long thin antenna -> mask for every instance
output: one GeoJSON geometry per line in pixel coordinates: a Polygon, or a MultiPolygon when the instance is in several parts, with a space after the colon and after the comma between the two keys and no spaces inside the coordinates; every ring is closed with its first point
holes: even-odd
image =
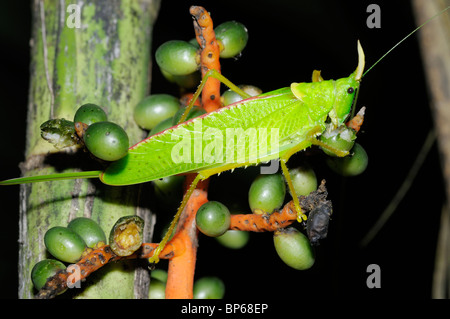
{"type": "Polygon", "coordinates": [[[364,72],[362,77],[363,77],[376,65],[386,56],[399,45],[409,37],[412,35],[425,25],[446,11],[450,8],[450,6],[447,7],[430,18],[407,35],[389,50],[380,58],[369,68],[364,72]]]}

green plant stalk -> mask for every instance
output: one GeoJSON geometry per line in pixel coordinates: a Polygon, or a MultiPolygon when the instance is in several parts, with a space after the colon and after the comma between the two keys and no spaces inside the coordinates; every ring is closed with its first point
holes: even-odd
{"type": "MultiPolygon", "coordinates": [[[[121,125],[127,132],[132,145],[145,137],[133,120],[133,107],[148,93],[149,83],[151,31],[159,6],[159,0],[69,1],[36,1],[32,5],[33,14],[29,96],[25,161],[21,167],[24,176],[48,174],[59,172],[70,173],[80,171],[79,164],[95,169],[96,164],[86,153],[76,152],[72,149],[58,150],[49,143],[40,138],[40,124],[51,118],[64,118],[72,120],[77,108],[85,103],[97,103],[106,110],[109,120],[121,125]],[[80,7],[80,28],[70,28],[68,22],[73,11],[66,10],[71,3],[80,7]]],[[[122,187],[110,187],[91,180],[72,179],[65,181],[53,181],[23,185],[20,189],[20,207],[19,298],[33,298],[34,292],[30,278],[30,272],[35,263],[49,256],[45,249],[43,240],[46,230],[54,226],[66,226],[71,219],[83,216],[93,218],[107,234],[118,218],[127,215],[139,215],[146,221],[151,218],[151,212],[141,205],[142,186],[122,187]]],[[[91,280],[95,284],[82,283],[82,289],[73,288],[72,292],[76,298],[145,298],[148,291],[144,271],[126,270],[124,263],[118,263],[102,271],[91,280]]]]}

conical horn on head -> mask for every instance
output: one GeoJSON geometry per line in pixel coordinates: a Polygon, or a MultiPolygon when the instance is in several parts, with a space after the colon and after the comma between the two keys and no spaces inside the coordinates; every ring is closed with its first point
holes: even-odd
{"type": "Polygon", "coordinates": [[[365,63],[365,57],[364,52],[361,45],[359,39],[357,43],[358,57],[358,65],[355,72],[355,80],[360,82],[363,75],[363,74],[365,63]]]}

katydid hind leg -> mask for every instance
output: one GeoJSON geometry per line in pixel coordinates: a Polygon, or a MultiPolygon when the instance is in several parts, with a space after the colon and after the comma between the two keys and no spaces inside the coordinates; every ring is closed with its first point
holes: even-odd
{"type": "Polygon", "coordinates": [[[184,195],[181,203],[166,233],[158,246],[155,250],[153,256],[149,258],[150,264],[155,264],[159,262],[159,256],[162,251],[169,240],[171,235],[175,228],[180,217],[199,181],[206,179],[200,174],[197,174],[195,178],[184,195]]]}

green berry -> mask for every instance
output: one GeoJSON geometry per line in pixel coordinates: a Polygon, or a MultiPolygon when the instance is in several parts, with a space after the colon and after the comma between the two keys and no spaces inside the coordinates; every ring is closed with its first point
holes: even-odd
{"type": "MultiPolygon", "coordinates": [[[[225,105],[229,105],[240,101],[243,100],[243,97],[234,91],[230,89],[226,91],[225,91],[222,96],[222,103],[225,105]]],[[[250,85],[239,85],[238,87],[244,91],[246,93],[253,97],[254,96],[260,95],[263,91],[257,87],[250,85]]]]}
{"type": "Polygon", "coordinates": [[[147,130],[153,129],[157,124],[166,119],[174,116],[176,112],[180,109],[180,105],[179,101],[176,97],[166,94],[155,94],[146,97],[137,104],[134,111],[134,118],[137,124],[141,127],[147,130]]]}
{"type": "Polygon", "coordinates": [[[105,121],[103,122],[97,122],[90,125],[86,131],[84,138],[84,141],[87,148],[93,155],[102,160],[109,161],[115,161],[125,156],[128,152],[129,142],[128,136],[124,129],[115,123],[105,121]]]}
{"type": "Polygon", "coordinates": [[[173,123],[173,117],[171,117],[164,120],[159,123],[149,132],[148,137],[149,137],[156,134],[161,132],[173,126],[172,121],[173,123]]]}
{"type": "Polygon", "coordinates": [[[223,235],[216,237],[216,240],[222,245],[228,248],[233,249],[240,249],[244,247],[248,242],[250,236],[249,232],[236,230],[227,230],[223,235]]]}
{"type": "Polygon", "coordinates": [[[69,223],[67,227],[79,235],[84,241],[89,248],[94,248],[99,243],[106,244],[106,236],[104,232],[100,226],[93,220],[88,218],[83,217],[79,217],[74,219],[69,223]]]}
{"type": "Polygon", "coordinates": [[[150,283],[149,290],[149,299],[165,299],[165,292],[166,284],[156,279],[152,279],[150,283]]]}
{"type": "Polygon", "coordinates": [[[229,58],[234,57],[242,52],[246,45],[248,40],[248,32],[245,26],[239,22],[233,21],[228,21],[217,26],[214,31],[215,31],[216,38],[220,41],[220,45],[221,49],[220,56],[222,58],[229,58]]]}
{"type": "Polygon", "coordinates": [[[355,176],[360,174],[365,171],[368,165],[368,156],[366,152],[360,144],[356,143],[350,152],[350,155],[342,158],[327,158],[327,163],[329,167],[337,173],[343,176],[355,176]]]}
{"type": "Polygon", "coordinates": [[[83,105],[79,107],[75,114],[74,118],[74,122],[81,122],[90,125],[96,122],[106,121],[107,120],[107,116],[104,110],[99,106],[94,104],[89,103],[83,105]]]}
{"type": "Polygon", "coordinates": [[[196,221],[197,227],[200,231],[206,235],[211,237],[215,237],[219,236],[223,234],[229,229],[231,220],[230,213],[227,207],[219,202],[213,201],[209,201],[201,206],[198,210],[196,216],[196,221]]]}
{"type": "Polygon", "coordinates": [[[314,170],[308,166],[300,166],[296,168],[288,170],[297,196],[303,195],[306,196],[311,192],[316,190],[318,185],[317,184],[317,179],[314,170]]]}
{"type": "Polygon", "coordinates": [[[200,49],[200,45],[199,45],[197,40],[196,38],[193,38],[187,42],[189,43],[198,49],[200,49]]]}
{"type": "Polygon", "coordinates": [[[155,269],[151,271],[151,275],[152,281],[153,279],[158,280],[164,283],[167,282],[168,275],[167,271],[160,269],[155,269]]]}
{"type": "Polygon", "coordinates": [[[285,182],[283,176],[279,173],[275,174],[261,174],[251,184],[248,197],[251,211],[257,214],[272,213],[280,208],[284,201],[286,190],[285,182]]]}
{"type": "MultiPolygon", "coordinates": [[[[171,223],[167,223],[161,231],[160,236],[160,240],[162,240],[165,236],[169,230],[171,223]]],[[[178,223],[178,221],[174,227],[174,231],[170,234],[168,241],[170,241],[173,237],[175,234],[175,230],[177,229],[178,223]]]]}
{"type": "Polygon", "coordinates": [[[44,286],[48,278],[52,277],[59,271],[66,269],[66,266],[61,262],[56,260],[48,259],[44,259],[35,264],[31,272],[31,279],[35,288],[39,290],[44,286]]]}
{"type": "MultiPolygon", "coordinates": [[[[207,113],[206,112],[203,108],[197,107],[193,107],[189,112],[187,116],[185,121],[187,121],[196,117],[197,117],[207,113]]],[[[174,116],[172,120],[172,124],[175,125],[177,125],[183,114],[184,114],[185,108],[181,108],[174,116]]]]}
{"type": "Polygon", "coordinates": [[[193,289],[193,295],[194,299],[223,299],[225,292],[225,285],[221,279],[217,277],[212,276],[208,277],[204,277],[199,279],[195,281],[193,289]]]}
{"type": "Polygon", "coordinates": [[[113,227],[112,227],[109,238],[109,244],[111,249],[116,255],[121,256],[128,256],[132,254],[141,247],[143,242],[144,220],[138,216],[125,216],[118,219],[113,227]]]}
{"type": "Polygon", "coordinates": [[[65,227],[57,226],[49,229],[46,233],[44,237],[44,242],[47,249],[54,257],[64,262],[73,263],[77,262],[81,257],[86,247],[86,245],[82,238],[76,233],[70,229],[65,227]]]}
{"type": "Polygon", "coordinates": [[[187,89],[191,89],[195,87],[199,84],[201,80],[201,76],[200,72],[196,71],[192,73],[185,75],[174,75],[169,73],[162,69],[160,69],[160,70],[163,75],[169,82],[174,83],[180,87],[183,88],[187,89]]]}
{"type": "MultiPolygon", "coordinates": [[[[342,151],[348,151],[352,148],[355,143],[356,137],[356,132],[349,128],[344,125],[330,131],[326,130],[320,137],[320,140],[329,146],[342,151]]],[[[333,157],[337,157],[337,155],[331,151],[325,148],[321,147],[322,150],[328,155],[333,157]]]]}
{"type": "Polygon", "coordinates": [[[183,193],[183,183],[186,177],[182,176],[172,175],[153,181],[154,188],[156,197],[161,201],[166,204],[177,203],[177,206],[182,199],[183,193]]]}
{"type": "Polygon", "coordinates": [[[197,51],[196,47],[189,43],[185,41],[176,40],[172,40],[167,42],[163,44],[156,50],[155,57],[156,61],[160,68],[169,73],[173,75],[187,75],[192,73],[197,70],[199,66],[198,61],[197,55],[197,51]]]}
{"type": "Polygon", "coordinates": [[[274,245],[277,253],[282,260],[289,266],[298,270],[305,270],[310,268],[314,263],[315,259],[313,250],[307,237],[296,229],[292,227],[287,228],[274,232],[274,245]]]}

